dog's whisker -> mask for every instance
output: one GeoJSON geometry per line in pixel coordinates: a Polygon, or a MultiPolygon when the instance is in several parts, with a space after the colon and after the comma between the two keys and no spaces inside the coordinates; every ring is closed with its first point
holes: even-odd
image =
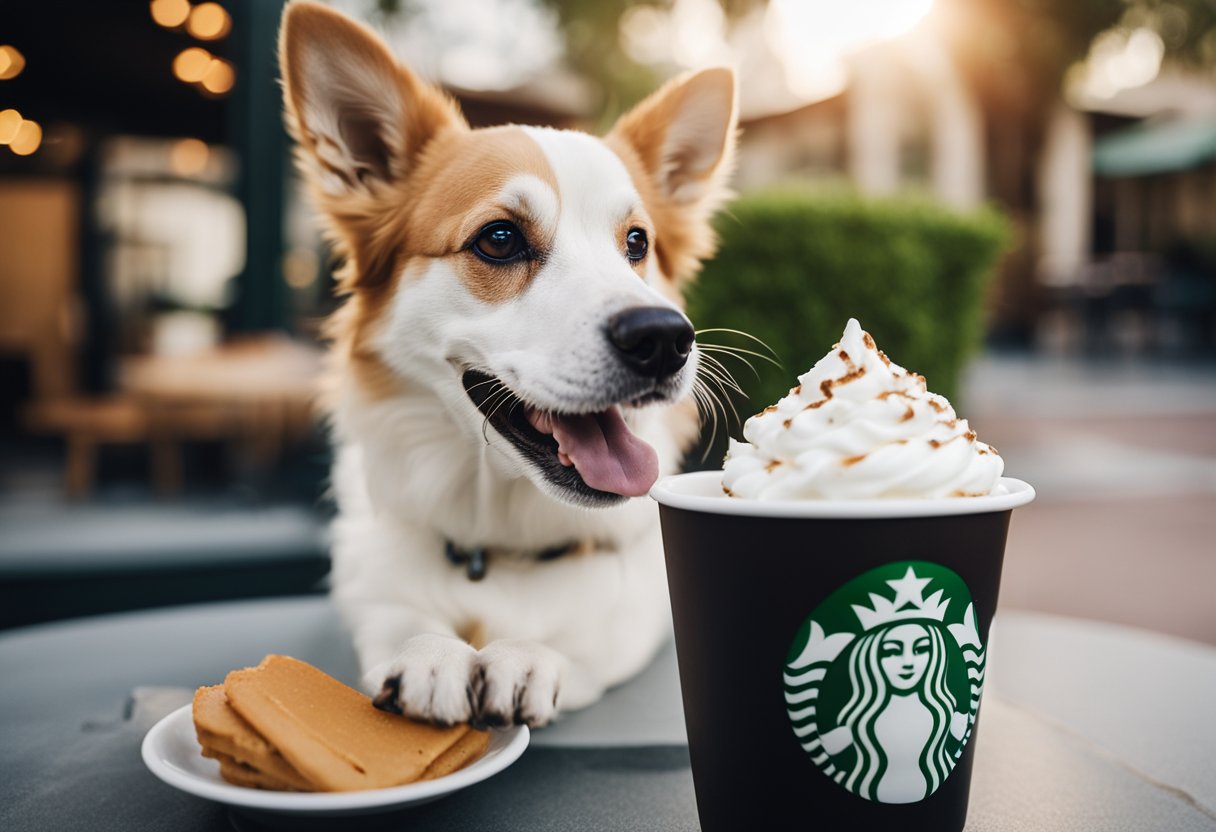
{"type": "Polygon", "coordinates": [[[485,385],[492,384],[497,384],[505,387],[505,385],[499,378],[491,378],[469,386],[466,390],[471,391],[485,385]]]}
{"type": "Polygon", "coordinates": [[[783,369],[780,362],[764,354],[743,348],[717,344],[700,344],[701,349],[705,351],[721,353],[730,355],[748,364],[755,371],[754,367],[744,356],[751,356],[768,363],[779,369],[783,369]]]}
{"type": "Polygon", "coordinates": [[[703,354],[707,354],[718,353],[738,360],[745,364],[751,371],[759,382],[760,376],[754,365],[748,359],[729,350],[720,349],[716,347],[711,347],[707,348],[703,346],[702,349],[703,354]]]}
{"type": "MultiPolygon", "coordinates": [[[[720,424],[728,422],[730,417],[722,400],[723,396],[715,392],[706,380],[699,380],[702,386],[703,394],[708,402],[708,406],[711,417],[711,436],[702,453],[701,458],[702,464],[708,459],[710,451],[716,447],[716,439],[720,424]],[[719,420],[719,411],[722,415],[719,420]]],[[[739,421],[736,413],[736,423],[739,421]]]]}
{"type": "Polygon", "coordinates": [[[729,406],[734,416],[736,423],[741,423],[738,413],[730,396],[726,394],[726,389],[730,388],[742,395],[746,396],[738,385],[734,383],[728,372],[724,377],[720,371],[708,364],[703,364],[705,378],[717,384],[723,394],[719,400],[729,406]]]}
{"type": "Polygon", "coordinates": [[[489,410],[485,412],[482,427],[483,438],[486,444],[489,444],[488,429],[491,417],[499,405],[511,395],[510,391],[505,385],[499,382],[501,388],[492,391],[487,397],[485,404],[487,406],[491,406],[489,410]]]}
{"type": "Polygon", "coordinates": [[[699,408],[705,416],[702,423],[706,421],[710,422],[711,432],[709,442],[705,444],[700,460],[703,464],[707,460],[710,450],[715,447],[718,428],[718,410],[717,403],[709,392],[704,389],[705,382],[699,378],[694,380],[693,392],[699,408]]]}
{"type": "Polygon", "coordinates": [[[719,327],[717,328],[709,328],[697,330],[695,334],[698,337],[706,333],[726,333],[740,336],[749,339],[767,350],[774,358],[779,360],[779,356],[773,348],[761,339],[749,333],[736,329],[719,327]]]}
{"type": "Polygon", "coordinates": [[[505,388],[499,393],[492,407],[487,414],[486,419],[487,422],[500,410],[502,406],[512,398],[511,392],[505,388]]]}
{"type": "Polygon", "coordinates": [[[713,356],[709,355],[703,355],[704,362],[703,366],[707,375],[717,378],[741,395],[747,396],[733,376],[725,366],[713,356]]]}

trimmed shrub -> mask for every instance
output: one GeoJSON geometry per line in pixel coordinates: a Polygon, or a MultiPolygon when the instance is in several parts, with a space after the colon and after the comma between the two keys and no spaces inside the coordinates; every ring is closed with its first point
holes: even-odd
{"type": "MultiPolygon", "coordinates": [[[[730,369],[750,399],[739,411],[743,418],[784,395],[796,380],[838,340],[849,317],[856,317],[893,361],[928,378],[929,389],[955,400],[961,369],[982,343],[984,292],[1008,236],[1006,221],[991,208],[963,216],[925,198],[868,199],[849,193],[827,193],[802,188],[753,192],[734,201],[717,223],[722,245],[689,292],[689,315],[699,329],[725,327],[742,330],[766,342],[780,356],[782,371],[751,358],[760,379],[740,363],[716,354],[730,369]]],[[[722,333],[706,333],[697,340],[759,350],[744,339],[722,333]]],[[[741,427],[731,424],[731,432],[738,437],[741,427]]]]}

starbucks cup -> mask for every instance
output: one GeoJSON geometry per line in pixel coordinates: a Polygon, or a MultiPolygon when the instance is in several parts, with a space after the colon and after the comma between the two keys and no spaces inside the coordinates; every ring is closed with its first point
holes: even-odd
{"type": "Polygon", "coordinates": [[[682,692],[699,815],[703,832],[727,832],[755,828],[962,830],[966,815],[980,700],[986,674],[989,627],[996,608],[1005,542],[1012,509],[1034,499],[1031,485],[1005,477],[990,496],[937,499],[754,501],[725,496],[719,470],[665,478],[650,491],[660,508],[682,692]]]}

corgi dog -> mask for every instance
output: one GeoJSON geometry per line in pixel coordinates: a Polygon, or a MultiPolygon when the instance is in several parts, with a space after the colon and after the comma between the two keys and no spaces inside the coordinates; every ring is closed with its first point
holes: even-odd
{"type": "Polygon", "coordinates": [[[731,69],[713,68],[673,80],[621,118],[607,135],[513,125],[472,130],[452,100],[397,61],[378,35],[325,5],[296,1],[285,9],[279,46],[287,125],[295,141],[297,161],[330,242],[343,263],[336,277],[345,302],[329,323],[332,342],[327,403],[335,449],[332,484],[339,511],[332,527],[332,597],[352,635],[366,685],[378,707],[439,724],[544,725],[561,712],[584,707],[643,669],[669,637],[671,625],[657,508],[645,495],[660,474],[673,473],[699,430],[693,386],[701,356],[680,292],[715,246],[709,219],[726,197],[736,132],[735,81],[731,69]]]}

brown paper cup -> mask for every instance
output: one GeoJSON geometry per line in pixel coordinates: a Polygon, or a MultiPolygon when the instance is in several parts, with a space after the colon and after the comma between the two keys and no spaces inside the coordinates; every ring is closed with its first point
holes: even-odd
{"type": "Polygon", "coordinates": [[[1006,477],[992,496],[925,500],[809,501],[751,501],[724,496],[717,471],[669,477],[657,483],[650,494],[659,502],[687,728],[699,814],[704,832],[760,828],[962,830],[965,821],[980,699],[986,674],[988,631],[997,603],[1004,548],[1011,511],[1035,497],[1029,484],[1006,477]]]}

